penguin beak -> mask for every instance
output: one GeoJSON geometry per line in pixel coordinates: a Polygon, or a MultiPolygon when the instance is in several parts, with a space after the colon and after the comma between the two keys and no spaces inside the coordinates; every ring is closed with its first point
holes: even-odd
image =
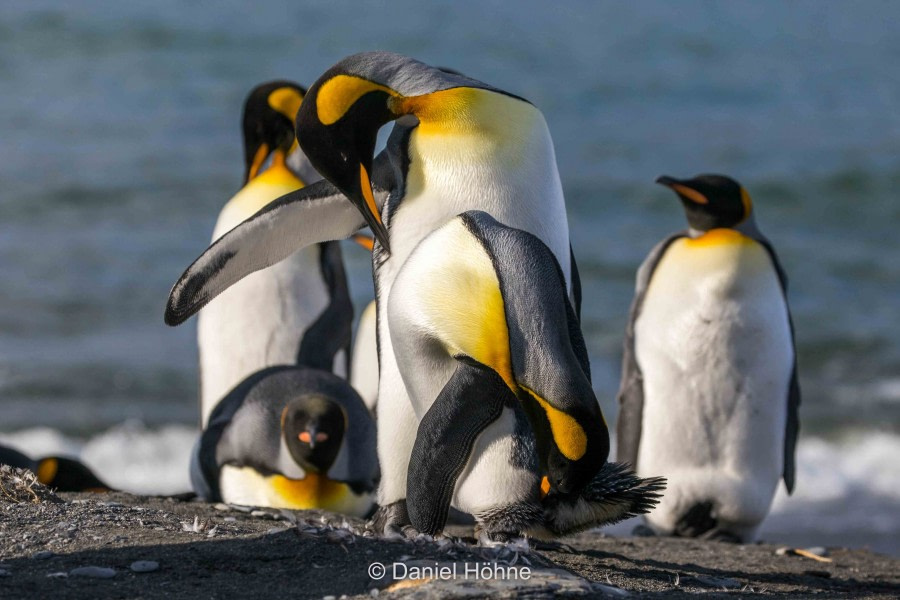
{"type": "Polygon", "coordinates": [[[686,182],[665,175],[657,178],[655,182],[670,188],[677,193],[680,197],[696,204],[705,205],[709,203],[707,197],[698,191],[688,186],[686,182]]]}
{"type": "Polygon", "coordinates": [[[300,441],[309,445],[310,449],[315,449],[316,444],[321,444],[328,440],[329,437],[327,433],[319,431],[317,427],[312,426],[299,434],[298,438],[300,441]]]}
{"type": "Polygon", "coordinates": [[[265,162],[271,153],[269,145],[265,143],[261,143],[254,149],[248,148],[246,152],[244,184],[255,178],[258,174],[261,167],[265,162]]]}
{"type": "Polygon", "coordinates": [[[368,236],[364,234],[357,233],[353,235],[351,239],[360,246],[365,249],[371,252],[373,250],[374,242],[374,238],[368,236]]]}
{"type": "Polygon", "coordinates": [[[314,83],[300,107],[297,116],[296,136],[301,148],[319,173],[339,189],[360,211],[382,247],[389,251],[387,230],[382,221],[380,210],[375,201],[371,182],[372,166],[378,131],[383,125],[401,116],[393,112],[391,100],[397,93],[386,87],[361,78],[337,72],[332,69],[314,83]]]}

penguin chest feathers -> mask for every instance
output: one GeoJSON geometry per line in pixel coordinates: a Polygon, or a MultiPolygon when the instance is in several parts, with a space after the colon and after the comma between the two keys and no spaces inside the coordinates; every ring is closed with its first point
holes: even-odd
{"type": "Polygon", "coordinates": [[[757,470],[748,463],[754,463],[777,479],[780,470],[789,383],[793,364],[793,349],[787,307],[774,265],[766,249],[756,241],[730,229],[713,230],[696,239],[682,238],[672,243],[652,275],[635,328],[635,352],[644,380],[644,409],[639,468],[718,464],[747,472],[757,470]]]}

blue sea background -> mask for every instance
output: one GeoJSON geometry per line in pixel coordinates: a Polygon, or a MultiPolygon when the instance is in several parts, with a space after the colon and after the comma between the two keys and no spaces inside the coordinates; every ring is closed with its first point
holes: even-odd
{"type": "MultiPolygon", "coordinates": [[[[789,277],[803,393],[799,486],[793,498],[780,492],[762,537],[785,543],[854,545],[900,555],[900,234],[900,2],[567,2],[330,2],[232,2],[93,2],[66,7],[56,2],[3,3],[0,18],[0,439],[33,454],[63,451],[77,454],[117,486],[146,493],[187,490],[187,457],[197,419],[195,323],[171,330],[161,320],[171,283],[206,246],[219,209],[239,187],[242,170],[239,124],[242,101],[251,86],[268,79],[289,78],[308,85],[341,57],[361,50],[388,49],[454,69],[529,99],[544,112],[553,135],[585,292],[584,323],[598,396],[611,423],[614,419],[622,335],[637,266],[656,241],[685,223],[674,195],[653,183],[656,176],[720,172],[739,178],[754,197],[758,222],[777,247],[789,277]]],[[[367,253],[347,243],[345,251],[358,310],[373,295],[367,253]]]]}

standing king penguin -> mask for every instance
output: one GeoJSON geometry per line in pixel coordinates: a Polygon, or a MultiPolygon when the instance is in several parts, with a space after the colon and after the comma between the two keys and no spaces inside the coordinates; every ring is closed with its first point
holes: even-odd
{"type": "Polygon", "coordinates": [[[800,400],[793,329],[786,296],[787,280],[772,246],[756,227],[750,194],[734,180],[720,175],[701,175],[685,181],[663,176],[656,181],[674,190],[684,207],[690,229],[666,238],[653,249],[638,271],[635,296],[626,332],[622,380],[619,393],[618,460],[630,462],[639,473],[657,472],[668,479],[666,496],[646,521],[657,533],[749,541],[768,511],[780,477],[791,493],[795,478],[795,451],[800,400]]]}
{"type": "MultiPolygon", "coordinates": [[[[170,296],[165,321],[179,324],[216,295],[250,273],[278,262],[300,247],[325,240],[347,238],[368,223],[376,237],[373,260],[377,307],[379,367],[378,418],[378,452],[382,477],[378,494],[380,507],[374,523],[382,533],[395,533],[409,525],[406,504],[407,474],[418,425],[429,406],[412,400],[394,353],[388,308],[394,279],[410,253],[423,238],[459,214],[471,210],[485,211],[502,224],[531,233],[546,245],[557,261],[578,314],[577,274],[571,256],[565,205],[551,137],[542,113],[528,101],[468,77],[434,68],[413,59],[386,52],[369,52],[350,56],[332,67],[311,86],[297,116],[297,141],[314,166],[328,181],[282,197],[215,242],[177,281],[170,296]],[[396,121],[385,150],[373,160],[378,129],[390,121],[396,121]]],[[[600,454],[590,460],[603,465],[609,443],[605,428],[583,425],[603,438],[591,442],[600,454]]],[[[583,413],[602,424],[595,398],[581,398],[583,413]]],[[[491,435],[493,424],[483,434],[491,435]]]]}
{"type": "MultiPolygon", "coordinates": [[[[297,364],[347,375],[352,317],[352,310],[340,247],[337,242],[325,242],[301,249],[273,268],[251,275],[229,290],[198,317],[198,337],[200,372],[201,425],[205,426],[216,404],[236,385],[250,374],[269,366],[297,364]]],[[[309,177],[315,172],[303,167],[304,157],[297,147],[294,134],[294,121],[304,96],[303,87],[287,81],[273,81],[255,87],[246,100],[243,117],[245,185],[225,206],[220,214],[213,233],[213,242],[278,197],[304,187],[304,183],[286,163],[290,160],[295,169],[309,177]],[[263,169],[270,156],[271,165],[263,169]]]]}
{"type": "Polygon", "coordinates": [[[222,501],[234,504],[294,509],[323,509],[363,517],[372,509],[378,473],[375,444],[375,423],[362,400],[345,380],[329,372],[297,366],[275,366],[255,373],[236,386],[215,408],[194,450],[191,466],[192,485],[199,496],[210,502],[222,501]]]}

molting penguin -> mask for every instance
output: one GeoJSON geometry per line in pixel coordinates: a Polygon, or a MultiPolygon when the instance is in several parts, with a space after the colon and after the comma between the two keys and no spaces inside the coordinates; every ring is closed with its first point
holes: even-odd
{"type": "Polygon", "coordinates": [[[39,482],[60,492],[107,492],[113,490],[103,482],[86,466],[81,462],[75,459],[57,456],[51,456],[33,460],[21,452],[5,446],[0,446],[0,464],[31,470],[37,477],[39,482]]]}
{"type": "MultiPolygon", "coordinates": [[[[610,445],[606,425],[592,388],[586,348],[561,269],[551,250],[532,234],[502,225],[485,212],[469,211],[452,220],[422,241],[406,262],[395,280],[388,313],[396,360],[405,367],[402,375],[414,403],[427,409],[420,421],[409,467],[406,505],[413,529],[433,535],[442,531],[450,505],[476,517],[482,541],[503,541],[522,534],[543,537],[563,535],[647,512],[656,502],[663,483],[660,479],[639,480],[620,466],[605,463],[610,445]]],[[[386,528],[376,520],[375,530],[386,528]]]]}
{"type": "MultiPolygon", "coordinates": [[[[352,312],[340,246],[335,242],[327,242],[299,250],[272,269],[248,277],[226,293],[201,314],[198,320],[202,425],[206,423],[217,402],[241,380],[259,369],[278,364],[297,364],[347,374],[352,317],[352,312]]],[[[243,123],[245,167],[245,186],[222,208],[212,236],[215,240],[280,196],[303,187],[304,183],[287,164],[288,159],[308,177],[315,176],[312,168],[300,168],[306,159],[297,148],[294,133],[294,119],[304,96],[303,88],[288,81],[274,81],[255,87],[244,106],[243,123]],[[270,167],[261,169],[271,155],[270,167]]]]}
{"type": "Polygon", "coordinates": [[[326,371],[292,366],[267,367],[245,379],[217,405],[206,428],[195,446],[191,467],[191,478],[196,493],[204,499],[243,505],[301,509],[323,509],[356,516],[366,516],[372,508],[378,473],[374,422],[362,400],[344,380],[326,371]]]}
{"type": "Polygon", "coordinates": [[[626,334],[622,379],[619,393],[618,448],[617,459],[634,465],[638,473],[662,473],[668,480],[666,497],[646,520],[656,532],[686,536],[704,536],[743,541],[751,540],[769,509],[780,476],[790,493],[794,487],[799,395],[792,323],[786,296],[787,280],[772,246],[756,227],[750,195],[735,180],[719,175],[701,175],[685,181],[663,176],[656,181],[674,190],[685,208],[689,229],[666,238],[653,249],[638,271],[635,297],[626,334]]]}
{"type": "Polygon", "coordinates": [[[167,311],[168,322],[179,322],[203,306],[211,298],[252,271],[269,266],[301,247],[321,240],[347,238],[368,223],[377,237],[373,257],[378,319],[379,385],[379,456],[382,474],[378,500],[386,528],[404,525],[407,470],[418,424],[428,407],[411,401],[393,351],[387,308],[394,278],[410,253],[423,238],[460,213],[470,210],[483,210],[502,223],[533,234],[549,248],[559,264],[569,292],[577,303],[577,274],[571,256],[565,207],[551,136],[540,110],[524,99],[462,75],[443,71],[406,57],[384,52],[369,52],[348,57],[327,71],[311,88],[298,113],[297,140],[314,166],[331,183],[311,186],[280,199],[218,240],[189,268],[173,288],[167,311]],[[372,160],[378,128],[392,120],[397,120],[384,152],[372,160]]]}

